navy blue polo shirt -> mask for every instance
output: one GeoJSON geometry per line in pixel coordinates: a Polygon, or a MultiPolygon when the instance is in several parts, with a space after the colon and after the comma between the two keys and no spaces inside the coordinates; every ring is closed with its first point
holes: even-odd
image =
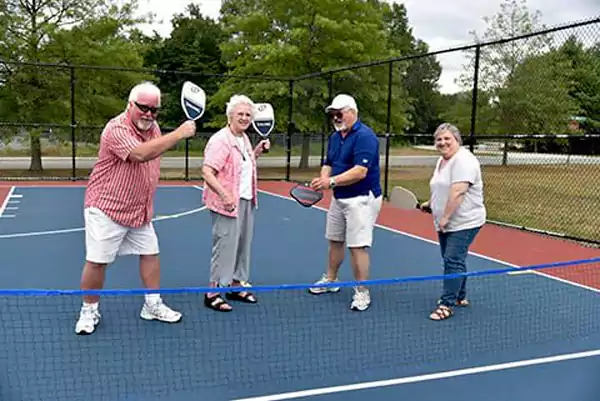
{"type": "Polygon", "coordinates": [[[379,197],[382,193],[380,181],[379,150],[379,141],[372,129],[365,125],[359,120],[352,127],[344,139],[339,132],[334,132],[329,139],[327,154],[324,164],[332,168],[332,176],[338,175],[358,165],[366,167],[368,171],[365,178],[353,184],[346,186],[337,186],[333,188],[334,197],[339,199],[367,195],[372,192],[375,197],[379,197]]]}

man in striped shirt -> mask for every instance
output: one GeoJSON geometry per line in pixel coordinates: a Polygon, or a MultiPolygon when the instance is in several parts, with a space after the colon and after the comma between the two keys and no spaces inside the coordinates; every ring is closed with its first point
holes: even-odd
{"type": "MultiPolygon", "coordinates": [[[[103,288],[106,267],[115,260],[117,255],[140,255],[140,275],[145,287],[149,289],[160,289],[160,269],[158,240],[151,221],[153,214],[153,198],[159,181],[160,171],[160,156],[182,139],[193,136],[195,132],[195,123],[191,121],[186,122],[169,134],[162,135],[156,120],[161,101],[161,91],[153,84],[145,82],[134,87],[131,91],[126,110],[108,122],[101,136],[98,158],[90,176],[85,195],[84,211],[86,238],[86,259],[81,280],[81,290],[94,290],[103,288]]],[[[181,313],[173,310],[164,303],[159,294],[147,294],[140,315],[144,319],[174,323],[180,321],[181,313]]],[[[99,296],[83,296],[83,303],[75,329],[76,334],[92,334],[100,321],[99,296]]]]}

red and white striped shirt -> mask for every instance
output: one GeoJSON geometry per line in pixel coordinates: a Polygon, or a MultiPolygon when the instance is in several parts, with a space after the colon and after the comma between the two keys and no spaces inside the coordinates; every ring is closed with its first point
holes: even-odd
{"type": "Polygon", "coordinates": [[[160,157],[146,162],[135,162],[128,159],[131,151],[141,143],[160,136],[161,132],[157,123],[147,132],[140,131],[131,121],[126,113],[122,113],[108,122],[101,135],[98,158],[92,170],[86,189],[84,207],[95,207],[101,210],[114,221],[124,226],[138,228],[150,222],[153,215],[153,200],[160,176],[160,157]]]}

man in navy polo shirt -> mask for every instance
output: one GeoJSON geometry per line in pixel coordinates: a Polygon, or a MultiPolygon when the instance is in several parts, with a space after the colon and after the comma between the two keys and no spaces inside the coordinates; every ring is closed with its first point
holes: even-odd
{"type": "MultiPolygon", "coordinates": [[[[344,243],[350,251],[354,277],[356,281],[368,280],[369,272],[369,250],[372,245],[374,226],[382,205],[382,192],[380,182],[379,151],[379,143],[374,131],[359,120],[356,102],[350,95],[340,94],[334,98],[332,104],[325,109],[333,121],[336,131],[330,136],[327,154],[319,177],[312,180],[311,187],[322,190],[332,188],[333,196],[327,215],[326,236],[329,242],[329,263],[327,272],[316,284],[332,283],[338,281],[338,272],[345,255],[344,243]]],[[[354,288],[351,310],[364,311],[369,307],[371,302],[369,290],[363,285],[354,288]]],[[[310,293],[317,294],[340,291],[340,287],[319,287],[310,289],[310,293]]]]}

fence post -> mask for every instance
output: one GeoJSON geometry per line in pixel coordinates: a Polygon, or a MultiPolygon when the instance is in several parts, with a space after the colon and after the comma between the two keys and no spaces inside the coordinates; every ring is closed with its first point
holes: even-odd
{"type": "Polygon", "coordinates": [[[477,106],[478,84],[479,74],[480,56],[481,48],[479,44],[476,47],[474,71],[474,76],[472,94],[472,107],[471,116],[470,137],[470,143],[469,148],[472,153],[474,151],[475,133],[476,126],[477,106]]]}
{"type": "Polygon", "coordinates": [[[76,180],[76,124],[75,101],[75,69],[72,65],[70,68],[70,92],[71,114],[71,130],[72,152],[72,180],[76,180]]]}
{"type": "Polygon", "coordinates": [[[294,83],[294,79],[289,80],[288,119],[287,142],[287,147],[286,151],[287,155],[286,166],[286,181],[290,181],[291,171],[291,154],[293,127],[293,101],[294,83]]]}
{"type": "MultiPolygon", "coordinates": [[[[325,122],[324,129],[321,135],[321,165],[323,164],[325,157],[325,151],[326,145],[325,147],[326,137],[325,133],[329,128],[329,117],[327,113],[325,115],[325,122]]],[[[328,97],[327,104],[331,104],[333,97],[333,72],[328,77],[328,97]]]]}
{"type": "Polygon", "coordinates": [[[384,198],[388,200],[389,174],[390,145],[391,139],[391,111],[392,95],[393,73],[393,62],[389,62],[388,81],[388,89],[387,110],[386,133],[385,163],[384,178],[384,198]]]}

